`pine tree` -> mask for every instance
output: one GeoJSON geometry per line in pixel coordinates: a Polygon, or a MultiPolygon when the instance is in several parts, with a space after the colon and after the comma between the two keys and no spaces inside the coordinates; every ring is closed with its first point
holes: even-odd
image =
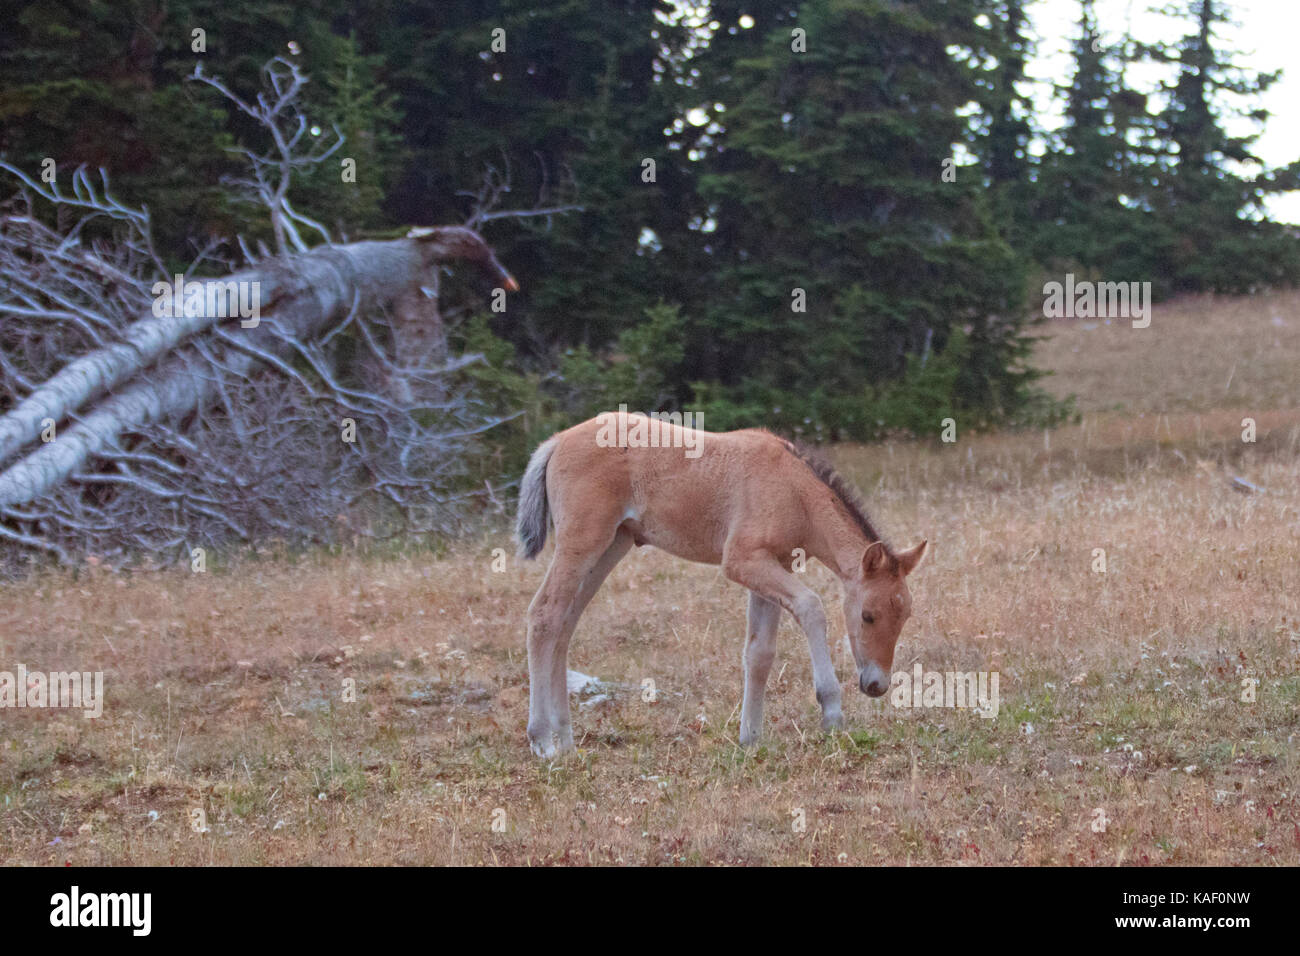
{"type": "Polygon", "coordinates": [[[116,196],[131,205],[147,204],[153,219],[155,237],[164,256],[181,269],[214,237],[256,233],[222,181],[227,176],[247,173],[242,159],[230,150],[239,139],[263,135],[253,122],[216,96],[207,95],[187,80],[197,64],[219,76],[241,95],[253,98],[262,87],[261,68],[273,55],[290,56],[289,43],[297,41],[307,74],[319,81],[333,62],[339,38],[331,34],[331,23],[348,9],[343,0],[324,0],[309,7],[281,2],[232,3],[227,0],[175,0],[163,5],[150,0],[90,1],[76,4],[30,4],[0,32],[0,150],[9,161],[34,172],[45,157],[55,160],[64,187],[79,164],[107,171],[116,196]]]}
{"type": "Polygon", "coordinates": [[[524,287],[493,328],[525,349],[543,352],[553,344],[605,347],[662,297],[671,300],[675,269],[671,268],[673,236],[681,232],[690,189],[680,180],[678,157],[668,151],[665,132],[677,114],[674,87],[654,82],[663,47],[677,42],[658,4],[609,0],[580,4],[565,0],[500,0],[430,4],[413,0],[393,0],[358,33],[367,46],[387,51],[390,87],[399,97],[403,136],[412,156],[388,197],[389,215],[405,221],[457,221],[468,215],[486,170],[510,176],[510,193],[500,197],[502,209],[578,205],[583,211],[549,217],[499,220],[484,227],[494,246],[524,287]],[[650,182],[646,159],[655,162],[650,182]]]}
{"type": "Polygon", "coordinates": [[[812,0],[766,36],[760,55],[736,62],[736,101],[726,103],[726,135],[701,177],[701,191],[716,213],[711,272],[717,279],[706,314],[722,385],[731,387],[734,400],[754,408],[760,400],[781,405],[775,418],[799,425],[801,416],[851,434],[873,431],[872,390],[906,375],[910,357],[929,362],[960,341],[965,353],[950,403],[974,414],[1005,413],[1022,399],[1024,382],[1014,370],[1020,339],[1021,270],[1009,248],[997,235],[978,170],[953,166],[953,146],[968,136],[959,108],[982,97],[970,59],[952,55],[949,47],[980,44],[975,2],[898,4],[876,0],[812,0]]]}
{"type": "Polygon", "coordinates": [[[0,156],[36,177],[46,159],[53,160],[58,188],[70,193],[72,174],[80,165],[108,172],[115,195],[132,205],[147,204],[153,216],[155,234],[164,253],[180,266],[211,231],[218,231],[226,213],[219,177],[236,169],[225,150],[232,143],[225,131],[225,112],[208,102],[196,102],[182,84],[182,73],[172,64],[190,44],[190,34],[161,7],[141,0],[119,3],[92,0],[83,4],[33,4],[6,21],[0,33],[0,156]]]}
{"type": "Polygon", "coordinates": [[[1046,154],[1041,164],[1035,220],[1039,225],[1034,243],[1042,262],[1058,261],[1068,266],[1103,267],[1107,264],[1098,246],[1106,239],[1101,224],[1114,215],[1121,189],[1116,173],[1117,158],[1127,147],[1110,120],[1110,99],[1117,86],[1117,77],[1107,63],[1106,52],[1101,46],[1093,0],[1080,0],[1079,32],[1071,43],[1076,68],[1071,83],[1057,87],[1065,99],[1065,120],[1054,148],[1046,154]]]}
{"type": "Polygon", "coordinates": [[[987,122],[973,146],[980,157],[1002,234],[1015,246],[1022,245],[1027,219],[1031,164],[1029,150],[1033,129],[1029,120],[1033,107],[1023,91],[1027,88],[1026,61],[1032,53],[1032,43],[1027,32],[1026,3],[1022,0],[991,0],[984,18],[989,24],[987,48],[980,51],[994,63],[981,83],[986,86],[987,122]]]}
{"type": "MultiPolygon", "coordinates": [[[[1250,74],[1235,67],[1220,43],[1215,28],[1230,21],[1223,0],[1187,0],[1166,12],[1190,21],[1192,29],[1172,44],[1146,47],[1153,58],[1177,67],[1176,79],[1166,86],[1168,104],[1157,118],[1157,131],[1167,148],[1161,164],[1164,180],[1152,204],[1174,238],[1161,265],[1174,291],[1243,291],[1257,285],[1293,282],[1300,271],[1294,243],[1277,224],[1264,220],[1264,201],[1270,193],[1300,187],[1300,163],[1270,173],[1252,148],[1259,134],[1228,135],[1214,105],[1226,99],[1255,102],[1280,77],[1278,72],[1250,74]]],[[[1262,125],[1269,115],[1262,107],[1249,108],[1249,117],[1262,125]]]]}
{"type": "Polygon", "coordinates": [[[333,48],[332,62],[323,69],[320,79],[309,84],[306,111],[321,123],[331,123],[344,138],[343,146],[329,161],[306,171],[296,192],[295,205],[322,222],[330,223],[338,239],[386,224],[383,206],[392,182],[409,157],[397,131],[402,117],[394,96],[379,78],[383,71],[383,56],[362,53],[354,31],[347,37],[325,36],[321,44],[333,48]],[[345,160],[350,163],[356,181],[344,180],[342,165],[345,160]]]}

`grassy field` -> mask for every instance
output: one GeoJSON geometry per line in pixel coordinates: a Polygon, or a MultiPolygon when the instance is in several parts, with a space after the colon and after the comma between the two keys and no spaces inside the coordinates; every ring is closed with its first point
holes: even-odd
{"type": "MultiPolygon", "coordinates": [[[[569,665],[608,682],[602,693],[574,695],[578,754],[549,766],[530,757],[525,738],[527,691],[522,617],[547,563],[494,562],[494,548],[514,550],[505,533],[460,545],[443,558],[265,560],[207,572],[52,574],[3,588],[0,604],[0,669],[104,671],[107,701],[100,720],[61,710],[0,710],[0,863],[149,864],[389,863],[418,864],[1300,864],[1300,295],[1180,302],[1156,310],[1148,330],[1073,320],[1049,328],[1038,352],[1052,391],[1077,394],[1081,422],[1061,429],[838,449],[835,458],[893,542],[930,538],[933,552],[911,581],[916,609],[899,645],[895,670],[998,672],[1000,711],[991,720],[962,709],[901,708],[857,694],[846,648],[835,642],[849,732],[821,733],[804,640],[787,616],[769,690],[766,745],[749,754],[737,747],[745,594],[717,571],[646,550],[633,553],[613,574],[580,623],[569,665]],[[1257,422],[1258,442],[1241,441],[1245,417],[1257,422]],[[1259,490],[1234,491],[1235,476],[1259,490]]],[[[839,584],[819,567],[808,572],[839,635],[839,584]]]]}

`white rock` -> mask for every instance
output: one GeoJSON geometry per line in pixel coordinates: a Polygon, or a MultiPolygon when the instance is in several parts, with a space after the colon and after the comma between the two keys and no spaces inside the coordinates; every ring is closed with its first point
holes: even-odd
{"type": "Polygon", "coordinates": [[[600,690],[601,684],[599,679],[570,669],[567,673],[567,690],[569,694],[586,693],[594,693],[600,690]]]}

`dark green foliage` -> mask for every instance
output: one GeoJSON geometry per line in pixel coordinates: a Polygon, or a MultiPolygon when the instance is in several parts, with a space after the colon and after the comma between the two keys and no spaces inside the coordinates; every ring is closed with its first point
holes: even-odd
{"type": "MultiPolygon", "coordinates": [[[[1183,292],[1240,292],[1262,286],[1294,283],[1300,271],[1295,237],[1262,216],[1264,198],[1271,192],[1296,188],[1299,167],[1294,165],[1257,176],[1236,172],[1228,163],[1264,167],[1250,149],[1257,136],[1229,137],[1216,110],[1225,97],[1248,104],[1276,81],[1276,74],[1249,76],[1236,69],[1220,46],[1214,27],[1226,21],[1224,0],[1187,0],[1165,12],[1190,26],[1187,33],[1170,43],[1130,43],[1115,51],[1100,45],[1093,0],[1080,0],[1079,30],[1073,46],[1076,70],[1072,81],[1060,90],[1066,101],[1066,124],[1055,147],[1042,160],[1032,202],[1034,227],[1027,246],[1041,263],[1121,281],[1152,281],[1157,298],[1183,292]],[[1175,79],[1165,87],[1169,103],[1157,114],[1150,113],[1146,97],[1126,85],[1123,68],[1138,60],[1154,60],[1175,69],[1175,79]]],[[[1268,114],[1255,108],[1250,115],[1262,122],[1268,114]]]]}
{"type": "Polygon", "coordinates": [[[322,45],[333,49],[323,76],[309,87],[305,112],[321,122],[323,136],[332,137],[331,123],[344,138],[344,145],[327,161],[306,171],[301,180],[302,206],[320,217],[337,237],[355,236],[358,231],[387,221],[382,209],[392,184],[410,158],[398,132],[402,115],[395,96],[380,81],[383,59],[382,55],[362,55],[354,33],[345,38],[327,36],[322,45]],[[355,162],[356,182],[344,184],[341,164],[344,159],[355,162]]]}
{"type": "Polygon", "coordinates": [[[994,0],[983,14],[990,26],[983,45],[977,52],[993,65],[975,79],[983,91],[986,118],[978,127],[972,149],[980,159],[992,206],[1001,234],[1017,248],[1023,248],[1029,219],[1028,199],[1031,182],[1030,144],[1034,131],[1031,125],[1032,105],[1023,92],[1027,88],[1026,62],[1033,49],[1027,31],[1026,0],[994,0]]]}
{"type": "Polygon", "coordinates": [[[684,353],[684,325],[678,307],[659,304],[645,310],[644,322],[623,331],[610,357],[601,361],[584,345],[568,351],[560,365],[557,393],[561,410],[572,420],[581,420],[604,410],[626,405],[629,410],[647,412],[669,409],[676,406],[675,389],[680,380],[684,353]]]}
{"type": "Polygon", "coordinates": [[[469,3],[390,2],[359,35],[369,46],[386,51],[390,87],[399,94],[404,117],[401,130],[412,157],[388,198],[393,217],[418,222],[462,221],[469,213],[486,169],[510,178],[510,192],[499,197],[501,210],[576,205],[583,209],[555,216],[489,222],[484,231],[524,287],[494,330],[536,357],[546,358],[556,345],[606,347],[663,294],[676,271],[671,250],[656,255],[638,242],[646,229],[664,238],[684,232],[684,204],[690,199],[662,131],[676,118],[674,87],[654,82],[660,47],[671,31],[655,18],[660,5],[646,1],[494,0],[469,3]],[[642,161],[655,160],[655,182],[642,182],[642,161]],[[504,50],[493,49],[494,30],[503,30],[504,50]]]}
{"type": "Polygon", "coordinates": [[[1081,0],[1074,73],[1059,84],[1067,119],[1039,160],[1029,150],[1038,129],[1023,89],[1034,0],[716,0],[696,16],[662,0],[386,0],[365,4],[249,0],[42,0],[22,4],[0,34],[0,155],[35,174],[46,156],[68,173],[79,164],[106,167],[122,200],[151,207],[164,256],[179,267],[213,236],[266,238],[266,214],[232,202],[222,177],[246,172],[235,145],[264,149],[264,133],[210,89],[185,80],[198,62],[244,97],[256,96],[267,59],[290,56],[312,78],[301,105],[326,138],[337,125],[348,141],[334,158],[296,178],[290,200],[341,238],[400,234],[407,225],[464,222],[474,211],[486,178],[498,188],[496,211],[563,206],[556,215],[483,219],[480,227],[523,286],[500,315],[483,313],[486,289],[471,269],[445,279],[440,295],[456,348],[486,356],[464,374],[489,407],[523,415],[500,428],[505,472],[540,434],[606,407],[703,410],[709,428],[763,425],[808,436],[869,438],[898,429],[932,435],[946,416],[970,425],[1051,421],[1065,410],[1043,399],[1027,366],[1029,317],[1038,305],[1028,275],[1072,270],[1089,278],[1153,282],[1158,295],[1290,283],[1300,271],[1295,237],[1260,213],[1268,193],[1300,185],[1300,166],[1250,176],[1229,163],[1255,168],[1252,138],[1224,133],[1223,102],[1249,110],[1274,77],[1241,75],[1215,34],[1227,10],[1222,0],[1179,0],[1172,41],[1098,46],[1091,0],[1081,0]],[[1150,58],[1175,70],[1161,113],[1126,81],[1127,64],[1150,58]],[[342,182],[341,159],[356,160],[357,183],[342,182]],[[192,51],[192,30],[205,30],[207,52],[192,51]],[[806,32],[806,53],[791,50],[793,29],[806,32]]]}
{"type": "Polygon", "coordinates": [[[714,294],[700,307],[708,334],[692,350],[692,377],[723,386],[704,391],[716,404],[731,395],[739,408],[760,409],[759,394],[768,405],[756,425],[797,407],[813,430],[862,437],[877,430],[869,394],[881,393],[907,379],[911,358],[941,356],[961,342],[963,366],[949,397],[959,412],[997,417],[1014,407],[1022,391],[1013,365],[1021,350],[1023,265],[998,233],[978,170],[952,168],[953,146],[967,138],[967,123],[957,110],[981,96],[979,68],[949,48],[975,49],[986,41],[974,22],[978,3],[891,3],[872,0],[815,0],[772,31],[758,56],[737,62],[722,147],[705,160],[699,187],[718,226],[709,239],[714,294]],[[792,51],[792,28],[807,30],[807,52],[792,51]]]}
{"type": "MultiPolygon", "coordinates": [[[[1213,105],[1225,95],[1237,103],[1259,97],[1279,78],[1277,73],[1250,75],[1236,69],[1220,44],[1215,28],[1228,20],[1225,0],[1184,0],[1181,10],[1191,29],[1171,45],[1148,49],[1157,59],[1176,64],[1179,76],[1169,88],[1169,104],[1156,118],[1156,134],[1167,147],[1160,166],[1165,175],[1164,188],[1151,200],[1154,208],[1171,232],[1164,264],[1174,291],[1207,291],[1240,292],[1259,285],[1294,281],[1298,265],[1295,244],[1276,224],[1258,221],[1266,194],[1300,185],[1300,163],[1258,180],[1234,172],[1225,164],[1232,162],[1261,168],[1263,164],[1251,150],[1258,135],[1232,136],[1226,133],[1213,105]]],[[[1267,111],[1255,108],[1251,116],[1261,122],[1268,118],[1267,111]]]]}

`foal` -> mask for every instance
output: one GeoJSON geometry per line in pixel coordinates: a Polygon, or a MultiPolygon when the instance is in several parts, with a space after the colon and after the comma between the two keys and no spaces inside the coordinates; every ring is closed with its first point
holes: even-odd
{"type": "Polygon", "coordinates": [[[521,557],[535,558],[545,545],[550,515],[557,533],[554,559],[527,613],[530,701],[527,733],[533,753],[545,758],[573,749],[566,676],[568,643],[580,615],[612,569],[634,545],[650,544],[686,560],[721,565],[727,578],[749,589],[748,634],[743,653],[744,684],[739,741],[747,747],[760,737],[765,684],[773,662],[781,608],[791,612],[807,636],[817,697],[826,730],[842,726],[840,686],[828,650],[826,616],[819,598],[792,570],[797,548],[831,568],[843,582],[846,625],[862,692],[877,698],[887,691],[896,641],[912,607],[905,576],[918,566],[927,542],[896,553],[879,538],[851,490],[836,473],[783,439],[759,429],[710,434],[620,411],[604,414],[552,436],[535,450],[522,480],[517,525],[521,557]],[[634,439],[657,433],[656,448],[634,439]],[[611,443],[615,427],[627,440],[611,443]]]}

